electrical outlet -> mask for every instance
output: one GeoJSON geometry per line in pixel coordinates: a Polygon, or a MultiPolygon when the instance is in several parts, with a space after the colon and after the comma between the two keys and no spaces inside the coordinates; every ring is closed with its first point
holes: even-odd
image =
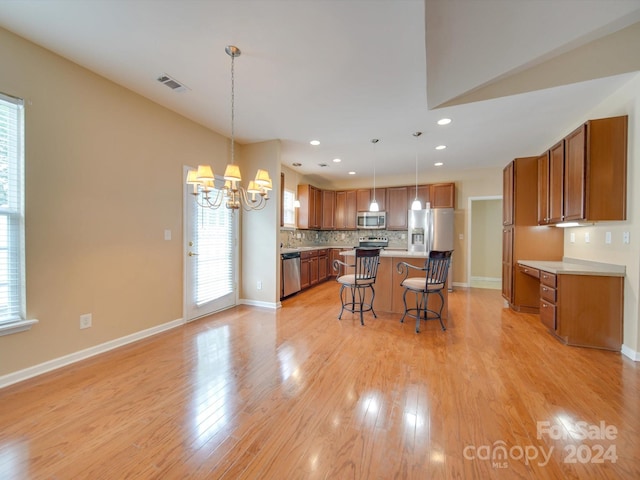
{"type": "Polygon", "coordinates": [[[575,243],[575,232],[571,232],[570,235],[570,243],[575,243]]]}
{"type": "Polygon", "coordinates": [[[630,242],[630,232],[623,232],[623,243],[625,244],[629,244],[630,242]]]}
{"type": "Polygon", "coordinates": [[[258,280],[260,281],[257,281],[257,290],[262,290],[262,281],[258,280]]]}
{"type": "Polygon", "coordinates": [[[611,244],[612,242],[612,236],[611,232],[607,232],[609,231],[605,232],[605,244],[611,244]]]}
{"type": "Polygon", "coordinates": [[[170,229],[165,229],[164,232],[164,240],[168,241],[171,240],[172,236],[172,233],[170,229]]]}
{"type": "Polygon", "coordinates": [[[590,243],[590,236],[589,232],[586,232],[584,235],[584,239],[585,243],[590,243]]]}
{"type": "Polygon", "coordinates": [[[80,329],[84,329],[89,328],[92,326],[92,314],[88,313],[90,314],[84,314],[80,315],[80,329]]]}

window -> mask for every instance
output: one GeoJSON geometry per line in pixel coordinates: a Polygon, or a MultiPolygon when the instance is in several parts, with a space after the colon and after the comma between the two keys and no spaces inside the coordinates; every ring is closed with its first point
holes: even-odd
{"type": "Polygon", "coordinates": [[[293,191],[285,188],[284,192],[283,205],[283,226],[295,228],[295,207],[294,209],[295,194],[293,191]]]}
{"type": "Polygon", "coordinates": [[[25,322],[25,289],[24,216],[24,140],[23,101],[0,93],[0,331],[5,334],[27,329],[35,320],[25,322]]]}

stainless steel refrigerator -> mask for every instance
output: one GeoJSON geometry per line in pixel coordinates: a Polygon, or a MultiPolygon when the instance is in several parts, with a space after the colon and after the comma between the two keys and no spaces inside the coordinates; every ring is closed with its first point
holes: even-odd
{"type": "MultiPolygon", "coordinates": [[[[408,210],[408,251],[411,252],[428,254],[431,250],[446,251],[454,249],[454,209],[450,208],[432,208],[420,210],[408,210]]],[[[448,277],[448,288],[452,291],[452,265],[450,265],[448,277]]]]}

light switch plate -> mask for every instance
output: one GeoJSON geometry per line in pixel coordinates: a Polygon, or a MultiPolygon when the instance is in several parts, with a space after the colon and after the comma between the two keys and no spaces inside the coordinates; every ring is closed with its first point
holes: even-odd
{"type": "Polygon", "coordinates": [[[584,235],[585,244],[586,243],[590,243],[590,236],[589,232],[586,232],[584,235]]]}
{"type": "Polygon", "coordinates": [[[612,236],[611,232],[607,231],[606,233],[605,231],[605,244],[611,244],[612,240],[612,236]]]}
{"type": "Polygon", "coordinates": [[[630,232],[623,232],[623,243],[625,244],[629,244],[630,242],[630,232]]]}
{"type": "Polygon", "coordinates": [[[571,232],[570,235],[570,243],[575,243],[575,232],[571,232]]]}

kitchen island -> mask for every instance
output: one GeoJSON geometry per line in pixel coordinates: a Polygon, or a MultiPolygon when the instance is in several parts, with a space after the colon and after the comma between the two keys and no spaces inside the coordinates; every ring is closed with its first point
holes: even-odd
{"type": "MultiPolygon", "coordinates": [[[[429,254],[423,253],[416,253],[405,250],[382,249],[379,267],[375,285],[375,292],[374,311],[379,312],[386,312],[402,314],[404,310],[403,295],[404,289],[400,284],[404,275],[397,272],[397,264],[402,261],[418,267],[423,267],[429,254]]],[[[448,318],[448,284],[442,292],[444,299],[442,314],[443,319],[448,318]]],[[[437,311],[440,307],[440,297],[436,295],[430,295],[428,309],[437,311]]],[[[407,303],[409,307],[416,304],[414,294],[407,294],[407,303]]],[[[355,250],[341,252],[342,256],[347,258],[355,256],[355,250]]],[[[411,271],[410,276],[418,276],[419,271],[411,271]]]]}

